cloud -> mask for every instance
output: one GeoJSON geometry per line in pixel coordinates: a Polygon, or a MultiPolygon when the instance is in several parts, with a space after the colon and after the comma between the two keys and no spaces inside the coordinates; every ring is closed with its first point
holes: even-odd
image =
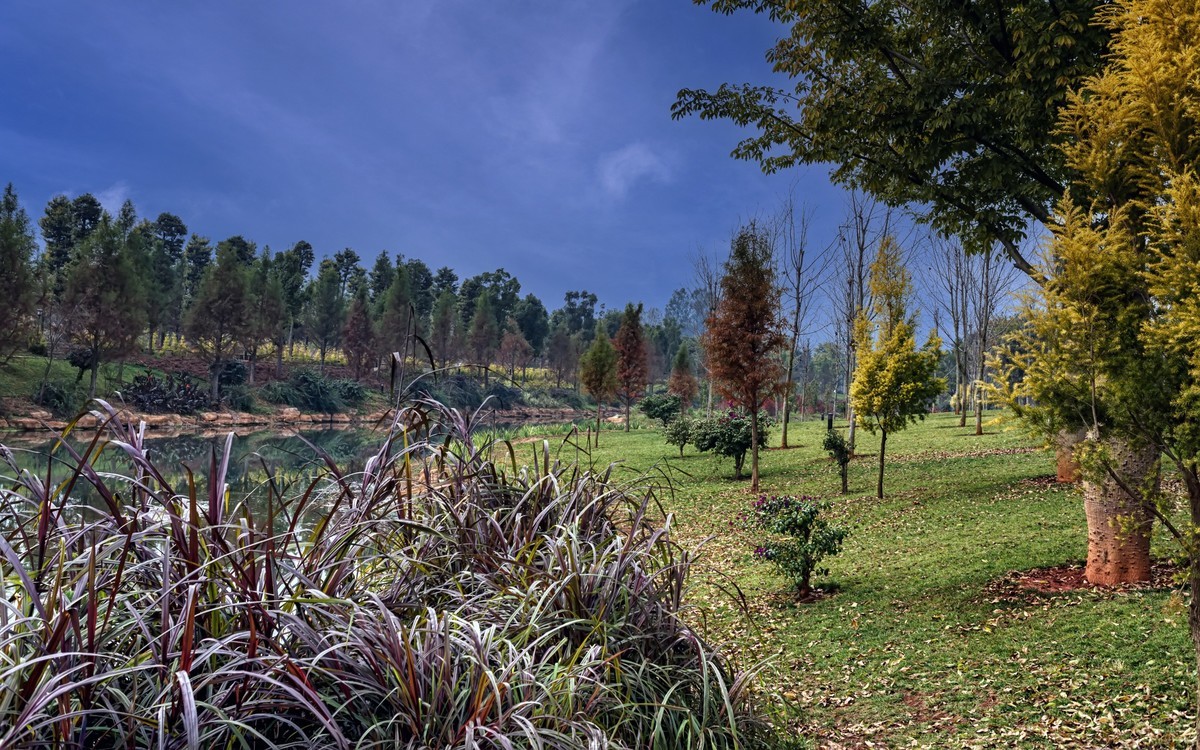
{"type": "Polygon", "coordinates": [[[645,178],[660,183],[669,181],[670,171],[664,161],[643,143],[634,143],[600,157],[598,167],[598,176],[602,187],[609,196],[619,199],[624,198],[636,182],[645,178]]]}
{"type": "Polygon", "coordinates": [[[124,181],[119,181],[96,193],[95,196],[106,211],[113,216],[117,214],[123,204],[130,196],[130,186],[124,181]]]}

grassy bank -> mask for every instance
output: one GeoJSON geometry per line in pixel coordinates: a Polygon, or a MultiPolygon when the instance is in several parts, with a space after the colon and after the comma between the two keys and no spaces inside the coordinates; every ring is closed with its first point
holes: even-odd
{"type": "MultiPolygon", "coordinates": [[[[713,641],[731,644],[738,659],[771,658],[761,685],[778,718],[812,738],[799,745],[964,747],[1167,746],[1187,740],[1195,676],[1181,592],[1165,588],[1122,592],[1080,590],[1044,595],[1013,585],[1008,574],[1085,559],[1086,527],[1077,488],[1054,484],[1052,457],[1016,432],[997,429],[977,438],[949,415],[939,415],[890,439],[886,501],[873,498],[877,441],[863,435],[851,469],[849,497],[838,497],[836,469],[819,447],[824,424],[808,422],[792,433],[797,449],[768,451],[763,458],[763,488],[769,494],[814,494],[834,500],[834,515],[853,530],[841,555],[829,561],[836,594],[811,604],[795,605],[784,580],[749,554],[755,541],[729,523],[752,499],[746,482],[732,481],[732,462],[688,450],[683,460],[656,432],[607,433],[592,458],[598,465],[617,460],[630,476],[649,470],[661,471],[674,482],[674,493],[665,501],[681,538],[694,545],[706,540],[698,568],[704,581],[690,618],[708,626],[713,641]],[[749,615],[724,591],[732,582],[743,593],[749,615]]],[[[1156,539],[1155,556],[1170,555],[1165,541],[1156,539]]]]}

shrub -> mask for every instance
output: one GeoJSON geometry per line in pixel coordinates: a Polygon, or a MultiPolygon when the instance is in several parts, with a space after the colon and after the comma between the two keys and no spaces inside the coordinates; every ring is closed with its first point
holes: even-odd
{"type": "Polygon", "coordinates": [[[816,575],[828,575],[828,569],[820,566],[823,559],[839,553],[849,530],[832,526],[820,515],[829,509],[829,503],[809,497],[792,498],[787,496],[769,497],[763,495],[753,503],[749,512],[743,515],[744,526],[772,535],[755,548],[755,557],[771,562],[793,583],[799,596],[808,596],[811,592],[811,576],[816,575]]]}
{"type": "Polygon", "coordinates": [[[638,408],[649,418],[659,420],[665,427],[680,415],[682,407],[681,399],[675,394],[652,394],[647,396],[638,404],[638,408]]]}
{"type": "Polygon", "coordinates": [[[683,457],[685,445],[691,440],[692,427],[692,423],[686,416],[682,416],[667,424],[664,429],[664,434],[667,444],[678,446],[680,457],[683,457]]]}
{"type": "Polygon", "coordinates": [[[549,392],[551,397],[567,408],[581,410],[585,408],[585,403],[581,394],[574,390],[565,388],[552,388],[549,392]]]}
{"type": "MultiPolygon", "coordinates": [[[[699,420],[693,426],[691,434],[693,444],[702,452],[713,451],[718,455],[733,458],[735,466],[735,479],[740,479],[746,454],[753,445],[750,416],[731,411],[721,417],[699,420]]],[[[758,442],[759,447],[767,443],[769,429],[772,424],[770,419],[760,414],[758,442]]]]}
{"type": "Polygon", "coordinates": [[[366,399],[367,391],[365,387],[358,381],[351,379],[338,379],[332,381],[332,388],[336,395],[345,405],[355,407],[361,405],[366,399]]]}
{"type": "Polygon", "coordinates": [[[79,371],[77,380],[82,379],[84,373],[90,369],[94,360],[92,350],[87,348],[75,348],[70,351],[66,358],[68,363],[79,371]]]}
{"type": "Polygon", "coordinates": [[[498,382],[493,382],[485,392],[485,398],[492,398],[491,404],[494,408],[507,410],[523,404],[524,398],[521,390],[498,382]]]}
{"type": "Polygon", "coordinates": [[[107,426],[129,473],[90,471],[96,445],[79,457],[79,481],[94,488],[98,505],[85,515],[74,513],[55,484],[18,471],[10,453],[0,452],[6,510],[0,580],[7,582],[0,634],[6,665],[0,676],[0,747],[157,747],[164,737],[172,747],[361,747],[754,748],[764,726],[749,712],[750,678],[736,672],[683,620],[690,555],[675,543],[651,489],[638,490],[575,466],[555,464],[514,473],[494,464],[475,446],[464,418],[439,409],[404,412],[405,445],[386,439],[351,481],[339,475],[288,491],[268,482],[267,512],[249,510],[250,497],[211,502],[199,486],[224,487],[231,443],[208,465],[210,474],[171,488],[146,453],[143,435],[116,420],[107,426]],[[420,456],[438,483],[396,482],[412,455],[420,456]]]}
{"type": "Polygon", "coordinates": [[[39,338],[31,341],[28,346],[27,349],[31,355],[39,357],[44,357],[48,356],[48,347],[44,340],[39,338]]]}
{"type": "Polygon", "coordinates": [[[218,377],[220,387],[222,390],[228,387],[236,386],[246,384],[248,377],[248,365],[240,360],[226,360],[218,364],[210,367],[210,375],[215,368],[220,368],[220,373],[218,377]]]}
{"type": "Polygon", "coordinates": [[[125,401],[140,411],[150,413],[192,414],[206,407],[211,401],[207,390],[199,385],[187,375],[182,373],[160,377],[147,373],[133,378],[130,384],[122,388],[121,394],[125,401]]]}
{"type": "Polygon", "coordinates": [[[236,411],[245,412],[251,412],[255,409],[256,401],[250,388],[244,385],[235,385],[221,389],[221,398],[227,407],[236,411]]]}
{"type": "Polygon", "coordinates": [[[360,402],[365,396],[365,389],[359,384],[353,381],[339,381],[327,378],[313,370],[300,369],[292,372],[286,382],[277,381],[268,384],[259,391],[261,397],[269,403],[293,407],[307,412],[336,413],[344,410],[347,404],[347,396],[360,402]],[[345,383],[355,384],[350,386],[345,383]]]}
{"type": "Polygon", "coordinates": [[[843,495],[848,493],[848,470],[852,455],[849,444],[841,434],[834,430],[828,430],[824,440],[823,447],[835,461],[839,467],[841,483],[841,491],[843,495]]]}
{"type": "Polygon", "coordinates": [[[81,410],[86,400],[86,394],[76,381],[48,381],[31,394],[31,400],[37,405],[49,410],[56,416],[62,417],[73,416],[81,410]]]}

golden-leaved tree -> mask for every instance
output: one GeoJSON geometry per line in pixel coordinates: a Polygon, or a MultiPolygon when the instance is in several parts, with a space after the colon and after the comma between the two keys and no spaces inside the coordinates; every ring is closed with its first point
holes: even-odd
{"type": "Polygon", "coordinates": [[[1124,0],[1107,9],[1103,18],[1114,39],[1108,65],[1073,97],[1060,124],[1072,144],[1065,149],[1070,164],[1082,175],[1073,194],[1087,198],[1063,202],[1046,262],[1047,283],[1029,301],[1026,312],[1032,324],[1017,346],[1025,379],[1015,395],[1032,395],[1037,405],[1022,410],[1029,422],[1048,432],[1066,423],[1088,424],[1089,438],[1079,449],[1087,475],[1097,485],[1108,484],[1122,491],[1093,499],[1111,505],[1116,497],[1127,497],[1123,507],[1088,506],[1089,520],[1108,524],[1089,531],[1124,543],[1145,543],[1150,518],[1156,518],[1180,544],[1192,590],[1188,621],[1200,665],[1200,498],[1200,97],[1200,0],[1124,0]],[[1161,494],[1151,463],[1165,461],[1179,474],[1187,493],[1188,521],[1181,525],[1169,510],[1173,502],[1161,494]]]}
{"type": "Polygon", "coordinates": [[[946,387],[945,381],[935,375],[941,358],[940,341],[934,332],[920,350],[916,346],[914,317],[908,313],[908,301],[912,291],[910,277],[899,256],[899,249],[892,237],[886,235],[880,243],[876,258],[870,268],[870,285],[873,301],[874,321],[861,314],[856,323],[858,362],[850,391],[850,398],[858,424],[869,433],[880,435],[877,498],[884,498],[884,475],[887,440],[889,435],[924,417],[933,401],[946,387]]]}

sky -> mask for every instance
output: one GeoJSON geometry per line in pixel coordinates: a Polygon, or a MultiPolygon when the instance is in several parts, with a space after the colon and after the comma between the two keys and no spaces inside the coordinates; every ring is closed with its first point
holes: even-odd
{"type": "Polygon", "coordinates": [[[553,310],[566,290],[591,290],[610,308],[635,300],[661,308],[675,288],[690,285],[696,252],[727,252],[731,235],[744,221],[773,213],[790,191],[811,212],[814,244],[831,241],[844,214],[845,197],[819,166],[766,177],[757,166],[728,156],[743,132],[726,122],[672,121],[669,110],[679,88],[773,82],[764,53],[782,31],[762,16],[720,16],[687,0],[470,0],[309,0],[185,3],[6,0],[0,6],[0,183],[11,182],[35,220],[53,195],[93,192],[111,212],[130,198],[144,217],[175,212],[195,232],[217,240],[236,234],[279,251],[304,238],[324,257],[350,246],[370,265],[381,250],[422,259],[432,267],[450,266],[464,277],[503,266],[553,310]]]}

